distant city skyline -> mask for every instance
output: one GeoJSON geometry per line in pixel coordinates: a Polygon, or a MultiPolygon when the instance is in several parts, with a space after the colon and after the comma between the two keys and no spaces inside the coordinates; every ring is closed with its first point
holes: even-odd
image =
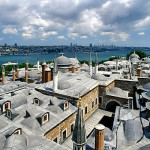
{"type": "Polygon", "coordinates": [[[70,45],[70,43],[88,46],[92,43],[94,45],[109,45],[113,44],[117,46],[131,46],[150,47],[150,41],[149,43],[150,35],[150,0],[144,0],[144,2],[141,0],[103,0],[99,1],[87,0],[56,0],[58,1],[50,0],[32,0],[28,1],[22,0],[0,0],[0,45],[4,45],[6,43],[9,45],[13,45],[16,43],[19,45],[36,45],[40,46],[59,45],[70,45]]]}

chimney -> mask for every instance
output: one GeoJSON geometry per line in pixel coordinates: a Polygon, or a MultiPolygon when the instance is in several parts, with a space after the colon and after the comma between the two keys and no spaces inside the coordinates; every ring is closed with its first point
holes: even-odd
{"type": "Polygon", "coordinates": [[[2,83],[4,86],[5,82],[5,69],[3,65],[2,67],[2,83]]]}
{"type": "Polygon", "coordinates": [[[19,78],[19,64],[17,62],[17,78],[19,78]]]}
{"type": "Polygon", "coordinates": [[[92,76],[92,63],[91,52],[90,52],[89,65],[89,75],[92,76]]]}
{"type": "Polygon", "coordinates": [[[13,81],[15,81],[15,66],[13,66],[13,81]]]}
{"type": "Polygon", "coordinates": [[[137,68],[137,72],[139,78],[140,77],[142,76],[142,69],[141,68],[137,68]]]}
{"type": "Polygon", "coordinates": [[[100,124],[98,124],[95,128],[95,150],[104,150],[104,129],[105,129],[104,125],[100,124]]]}
{"type": "Polygon", "coordinates": [[[45,70],[45,82],[47,82],[51,81],[51,70],[48,66],[45,70]]]}
{"type": "Polygon", "coordinates": [[[45,83],[45,70],[47,66],[46,62],[43,62],[42,67],[42,83],[45,83]]]}
{"type": "Polygon", "coordinates": [[[27,67],[26,65],[25,74],[25,82],[28,83],[28,72],[27,67]]]}
{"type": "Polygon", "coordinates": [[[72,68],[72,73],[75,73],[75,65],[73,63],[72,68]]]}
{"type": "Polygon", "coordinates": [[[51,80],[53,80],[53,67],[51,65],[51,80]]]}

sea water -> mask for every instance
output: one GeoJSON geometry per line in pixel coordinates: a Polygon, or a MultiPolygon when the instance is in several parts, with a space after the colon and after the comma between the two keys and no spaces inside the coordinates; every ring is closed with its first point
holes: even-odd
{"type": "MultiPolygon", "coordinates": [[[[39,60],[40,62],[47,61],[53,61],[56,55],[57,58],[58,57],[62,54],[56,53],[58,54],[54,53],[50,53],[46,54],[34,54],[26,55],[22,55],[16,56],[18,55],[4,56],[0,56],[0,67],[3,63],[12,62],[17,62],[18,60],[18,63],[25,63],[27,61],[31,64],[36,64],[37,62],[38,57],[39,55],[39,60]]],[[[116,51],[111,51],[99,52],[97,53],[98,55],[98,61],[106,60],[112,56],[126,56],[129,52],[130,54],[130,50],[123,51],[123,50],[118,51],[118,50],[116,51]]],[[[75,54],[74,52],[70,53],[71,52],[66,52],[65,51],[64,56],[71,58],[74,58],[76,56],[78,60],[87,60],[88,62],[89,58],[89,53],[87,52],[83,52],[77,53],[75,54]]],[[[95,61],[95,54],[93,51],[92,54],[92,60],[95,61]]],[[[146,54],[150,55],[150,52],[148,51],[146,51],[146,54]]]]}

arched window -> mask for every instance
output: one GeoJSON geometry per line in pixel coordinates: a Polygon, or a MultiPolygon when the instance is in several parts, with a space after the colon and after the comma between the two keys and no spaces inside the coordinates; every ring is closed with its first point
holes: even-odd
{"type": "Polygon", "coordinates": [[[9,110],[11,105],[10,102],[10,101],[6,101],[8,102],[3,103],[3,111],[1,112],[5,112],[8,108],[9,110]]]}

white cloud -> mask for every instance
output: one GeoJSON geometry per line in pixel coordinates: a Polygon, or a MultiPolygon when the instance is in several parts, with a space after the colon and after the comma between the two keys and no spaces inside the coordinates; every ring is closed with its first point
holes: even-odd
{"type": "Polygon", "coordinates": [[[145,28],[150,26],[150,16],[147,16],[147,17],[138,21],[137,22],[135,25],[135,27],[140,29],[145,28]]]}
{"type": "Polygon", "coordinates": [[[8,27],[5,28],[5,30],[4,28],[2,32],[5,34],[17,34],[18,32],[16,28],[8,27]]]}
{"type": "Polygon", "coordinates": [[[87,36],[80,36],[81,39],[87,39],[87,36]]]}
{"type": "Polygon", "coordinates": [[[45,39],[51,36],[61,35],[56,37],[59,39],[63,39],[64,34],[68,33],[68,37],[74,39],[78,40],[78,38],[87,38],[91,36],[94,37],[97,35],[105,36],[109,36],[112,41],[125,41],[130,38],[128,33],[136,30],[137,33],[141,31],[141,29],[149,29],[150,25],[150,12],[149,8],[150,4],[149,0],[141,0],[103,0],[99,1],[87,0],[56,0],[58,1],[50,0],[46,0],[42,1],[36,0],[32,0],[28,1],[24,0],[0,0],[0,14],[4,14],[0,16],[0,28],[4,34],[16,34],[21,35],[25,38],[34,38],[45,39]]]}
{"type": "Polygon", "coordinates": [[[63,36],[57,36],[57,39],[65,39],[65,37],[63,36]]]}
{"type": "Polygon", "coordinates": [[[139,32],[138,35],[144,35],[146,33],[142,32],[139,32]]]}

